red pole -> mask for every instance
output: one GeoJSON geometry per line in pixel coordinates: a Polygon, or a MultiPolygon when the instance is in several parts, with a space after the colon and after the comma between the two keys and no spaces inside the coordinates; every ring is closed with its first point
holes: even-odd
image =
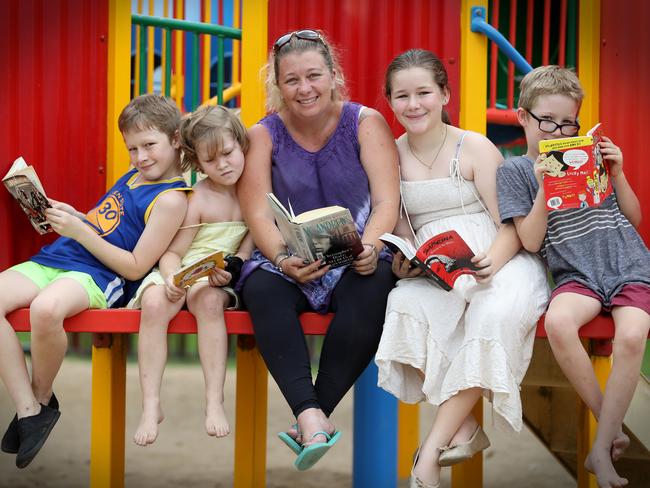
{"type": "Polygon", "coordinates": [[[543,31],[542,58],[542,65],[549,65],[549,51],[550,23],[550,0],[545,0],[544,8],[543,31]]]}
{"type": "Polygon", "coordinates": [[[561,3],[560,21],[559,40],[559,51],[558,64],[561,66],[565,66],[566,52],[566,34],[567,12],[567,0],[562,0],[561,3]]]}
{"type": "MultiPolygon", "coordinates": [[[[508,64],[507,97],[507,105],[508,109],[512,109],[514,105],[514,80],[515,68],[513,62],[509,60],[508,64]]],[[[510,5],[510,25],[509,40],[512,45],[516,47],[516,27],[517,5],[517,1],[512,1],[510,5]]]]}
{"type": "Polygon", "coordinates": [[[533,31],[534,9],[533,0],[528,0],[527,5],[527,17],[526,40],[526,59],[528,63],[532,65],[533,41],[533,31]]]}
{"type": "MultiPolygon", "coordinates": [[[[489,107],[494,108],[496,107],[497,90],[497,69],[498,49],[496,43],[491,42],[490,60],[489,93],[489,107]]],[[[491,23],[494,28],[498,30],[499,18],[499,0],[493,0],[493,5],[491,13],[492,17],[492,21],[491,23]]]]}

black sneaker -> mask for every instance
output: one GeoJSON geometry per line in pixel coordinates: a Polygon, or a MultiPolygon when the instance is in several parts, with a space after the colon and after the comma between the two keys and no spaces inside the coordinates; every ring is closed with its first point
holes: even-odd
{"type": "MultiPolygon", "coordinates": [[[[18,432],[18,422],[17,415],[15,415],[8,427],[1,441],[0,449],[4,452],[11,454],[15,454],[18,452],[20,443],[18,432]]],[[[53,393],[49,402],[48,401],[48,406],[56,410],[59,410],[59,404],[57,399],[53,393]]]]}
{"type": "Polygon", "coordinates": [[[43,446],[49,435],[52,429],[60,417],[60,412],[45,405],[41,405],[41,411],[36,415],[18,419],[18,429],[20,442],[20,446],[16,458],[16,466],[19,468],[24,468],[30,463],[43,446]]]}

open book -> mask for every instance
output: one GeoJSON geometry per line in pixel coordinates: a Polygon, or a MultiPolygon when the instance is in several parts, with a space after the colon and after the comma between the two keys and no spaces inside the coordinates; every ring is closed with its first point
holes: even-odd
{"type": "Polygon", "coordinates": [[[210,274],[213,269],[217,267],[223,269],[225,268],[223,253],[222,251],[216,251],[209,254],[180,268],[173,276],[173,280],[175,285],[180,288],[186,288],[192,285],[199,279],[210,274]]]}
{"type": "Polygon", "coordinates": [[[11,194],[17,201],[30,220],[32,225],[41,235],[52,231],[50,224],[46,221],[45,210],[51,207],[44,190],[36,173],[32,165],[28,166],[22,157],[18,157],[14,162],[2,181],[11,194]]]}
{"type": "Polygon", "coordinates": [[[268,193],[267,197],[279,229],[291,254],[298,255],[310,263],[322,258],[323,266],[329,265],[333,268],[350,264],[359,253],[363,252],[363,246],[350,212],[348,209],[338,206],[325,207],[305,212],[296,216],[291,208],[287,210],[273,193],[268,193]]]}
{"type": "Polygon", "coordinates": [[[551,166],[551,171],[544,174],[543,185],[546,198],[546,205],[549,210],[557,210],[598,206],[612,191],[612,186],[609,179],[607,166],[599,150],[598,143],[601,139],[600,123],[595,125],[585,136],[581,136],[539,141],[539,148],[540,154],[546,154],[546,160],[551,166]]]}
{"type": "Polygon", "coordinates": [[[456,231],[451,230],[437,235],[430,238],[417,249],[409,241],[389,233],[382,234],[379,238],[384,243],[394,252],[401,251],[405,258],[411,260],[411,265],[421,268],[427,276],[446,291],[450,291],[458,277],[464,274],[474,274],[479,269],[471,260],[475,255],[456,231]]]}

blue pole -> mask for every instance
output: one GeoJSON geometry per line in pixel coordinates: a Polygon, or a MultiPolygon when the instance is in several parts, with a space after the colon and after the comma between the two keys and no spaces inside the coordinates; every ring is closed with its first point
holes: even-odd
{"type": "Polygon", "coordinates": [[[354,389],[354,439],[353,462],[353,488],[395,488],[397,484],[397,452],[398,404],[395,398],[377,386],[378,371],[373,358],[370,364],[356,382],[354,389]]]}
{"type": "Polygon", "coordinates": [[[520,72],[527,73],[533,69],[531,65],[524,58],[510,43],[501,33],[492,26],[486,22],[486,9],[483,7],[472,7],[471,12],[471,31],[482,33],[489,39],[496,43],[499,48],[515,65],[520,72]]]}

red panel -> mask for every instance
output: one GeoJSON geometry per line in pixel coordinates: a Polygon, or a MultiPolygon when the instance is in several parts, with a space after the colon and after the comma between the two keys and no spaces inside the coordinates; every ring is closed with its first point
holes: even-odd
{"type": "Polygon", "coordinates": [[[448,109],[453,121],[458,121],[459,101],[457,95],[459,91],[460,1],[396,0],[269,0],[269,46],[281,35],[289,31],[305,28],[314,28],[323,30],[339,51],[351,99],[381,111],[393,128],[395,136],[404,131],[394,118],[390,109],[383,96],[383,77],[389,62],[398,54],[410,48],[424,48],[432,50],[443,60],[448,71],[452,96],[448,109]]]}
{"type": "MultiPolygon", "coordinates": [[[[15,158],[21,155],[36,169],[50,198],[68,202],[80,210],[88,210],[105,190],[106,141],[107,28],[108,0],[87,1],[83,0],[9,0],[0,3],[0,139],[0,177],[4,174],[15,158]]],[[[0,232],[2,239],[0,249],[0,269],[26,259],[53,237],[39,237],[13,200],[3,188],[0,192],[0,232]]]]}
{"type": "Polygon", "coordinates": [[[600,118],[603,123],[605,132],[622,148],[624,155],[624,170],[640,201],[644,217],[639,230],[647,245],[650,245],[650,168],[648,161],[648,138],[646,133],[649,125],[650,103],[648,92],[650,85],[650,59],[646,50],[650,44],[650,30],[647,25],[647,20],[650,16],[650,3],[645,0],[627,0],[623,9],[620,1],[610,0],[602,0],[601,24],[600,99],[600,118]]]}

